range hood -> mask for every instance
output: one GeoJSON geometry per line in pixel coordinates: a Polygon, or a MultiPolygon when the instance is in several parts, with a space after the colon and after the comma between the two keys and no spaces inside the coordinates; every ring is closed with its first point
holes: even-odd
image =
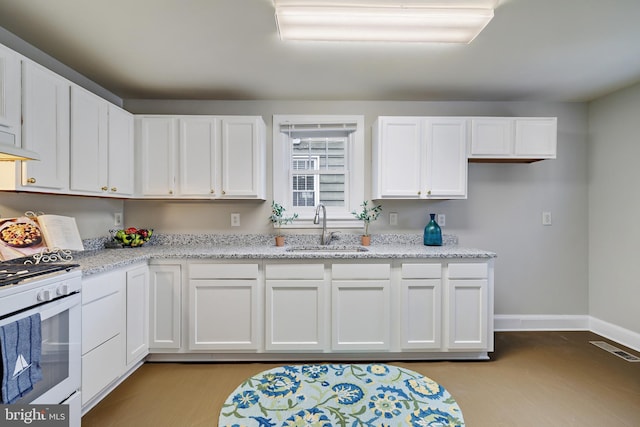
{"type": "Polygon", "coordinates": [[[40,157],[38,153],[15,146],[15,135],[4,131],[0,129],[0,161],[34,160],[40,160],[40,157]]]}

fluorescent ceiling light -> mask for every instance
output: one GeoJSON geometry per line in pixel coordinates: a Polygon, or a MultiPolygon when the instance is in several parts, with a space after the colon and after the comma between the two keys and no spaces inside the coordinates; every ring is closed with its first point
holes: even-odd
{"type": "Polygon", "coordinates": [[[478,35],[494,16],[493,8],[447,8],[440,5],[433,7],[426,5],[382,5],[378,3],[370,5],[348,5],[350,6],[293,3],[289,4],[281,3],[276,0],[275,5],[278,30],[282,40],[351,41],[429,42],[469,43],[478,35]]]}

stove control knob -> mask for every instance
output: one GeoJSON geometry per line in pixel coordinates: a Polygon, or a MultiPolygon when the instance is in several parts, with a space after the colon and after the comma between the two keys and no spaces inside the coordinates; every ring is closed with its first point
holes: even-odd
{"type": "Polygon", "coordinates": [[[37,300],[40,301],[49,301],[53,299],[53,297],[51,291],[48,289],[43,289],[45,290],[41,290],[37,295],[37,300]]]}
{"type": "Polygon", "coordinates": [[[69,286],[67,283],[64,283],[59,286],[58,286],[56,290],[56,294],[59,296],[64,296],[69,295],[70,291],[69,286]]]}

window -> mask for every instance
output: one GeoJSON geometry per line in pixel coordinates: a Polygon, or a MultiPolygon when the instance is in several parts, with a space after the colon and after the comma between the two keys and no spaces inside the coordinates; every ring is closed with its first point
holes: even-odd
{"type": "Polygon", "coordinates": [[[363,200],[364,188],[364,121],[362,116],[274,116],[273,125],[273,199],[284,206],[289,211],[298,213],[301,219],[292,226],[297,227],[308,225],[313,218],[316,206],[321,202],[327,209],[327,217],[333,226],[349,227],[353,225],[354,219],[350,212],[358,207],[363,200]]]}

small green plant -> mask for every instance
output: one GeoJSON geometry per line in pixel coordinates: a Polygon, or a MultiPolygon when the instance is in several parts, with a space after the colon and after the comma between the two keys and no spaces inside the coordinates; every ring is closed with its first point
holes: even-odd
{"type": "Polygon", "coordinates": [[[368,229],[369,224],[373,221],[377,220],[382,210],[382,206],[373,204],[369,207],[368,201],[363,201],[363,203],[359,206],[363,209],[359,212],[353,210],[352,213],[357,219],[364,221],[364,236],[369,236],[368,229]]]}
{"type": "Polygon", "coordinates": [[[276,202],[272,201],[271,209],[272,207],[272,213],[269,219],[274,225],[275,228],[280,229],[283,224],[287,224],[291,223],[298,218],[297,212],[290,216],[284,216],[285,208],[276,202]]]}

